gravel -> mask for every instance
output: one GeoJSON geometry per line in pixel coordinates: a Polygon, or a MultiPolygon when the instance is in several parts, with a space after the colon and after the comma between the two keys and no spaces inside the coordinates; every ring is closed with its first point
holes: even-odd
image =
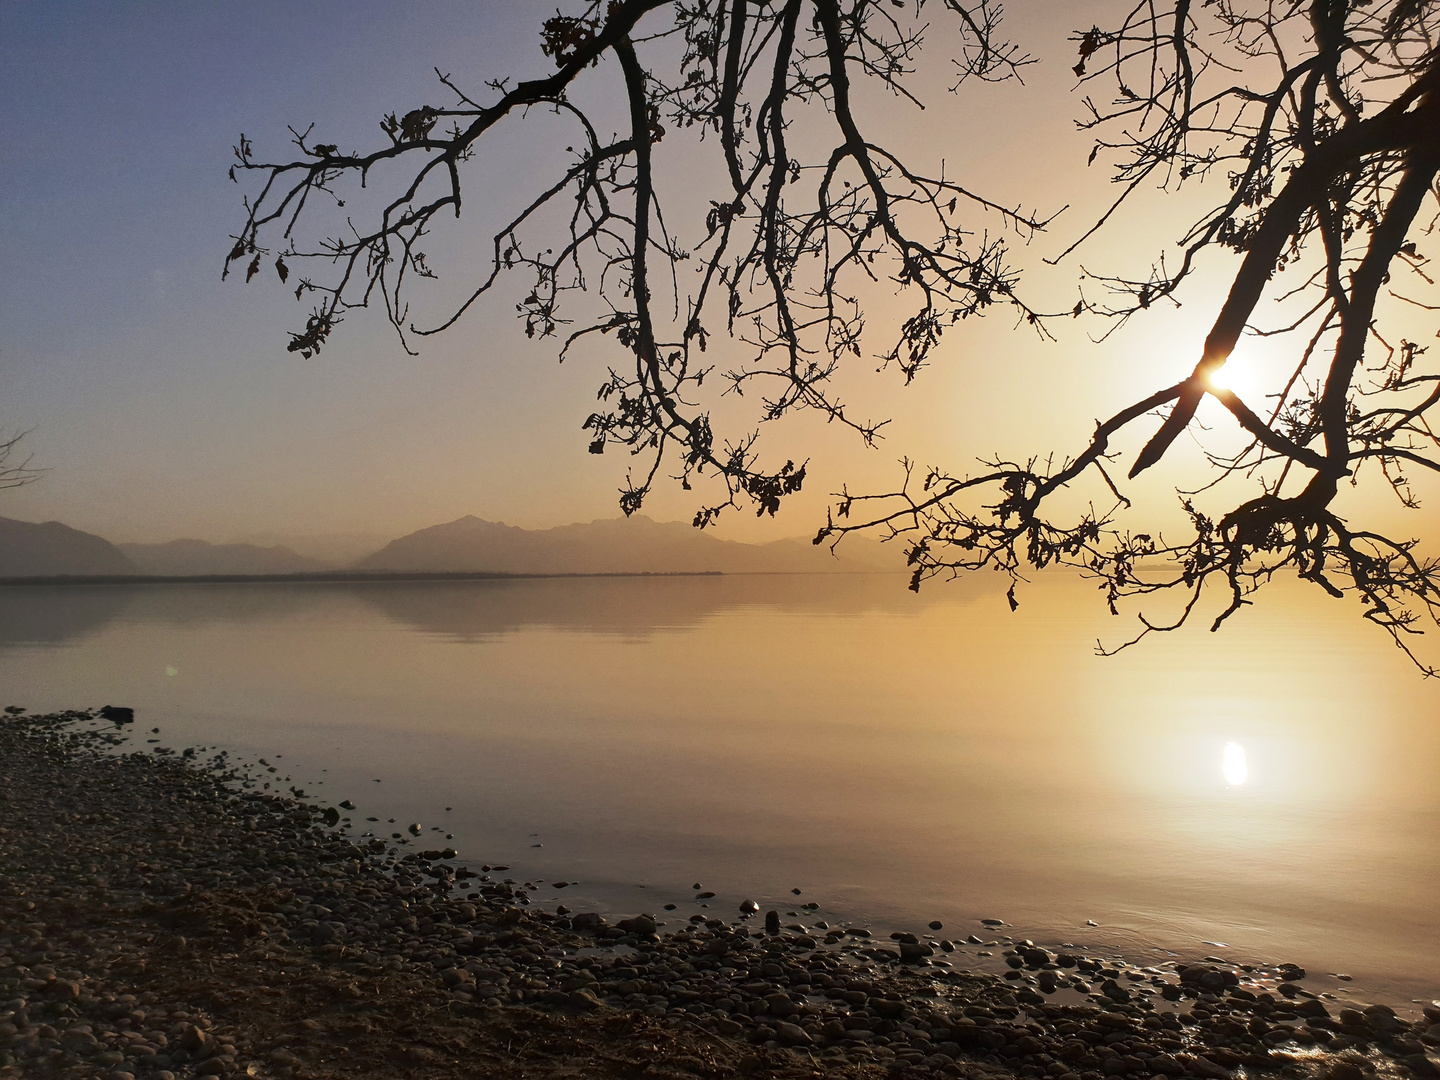
{"type": "Polygon", "coordinates": [[[423,851],[344,836],[336,808],[248,789],[224,754],[140,752],[89,712],[0,718],[0,1076],[166,1080],[195,1077],[641,1077],[1052,1077],[1058,1080],[1183,1077],[1229,1080],[1241,1071],[1322,1080],[1399,1076],[1439,1077],[1440,1005],[1410,1020],[1381,1005],[1343,1009],[1304,990],[1304,972],[1287,965],[1260,972],[1204,963],[1161,973],[1022,943],[1007,951],[1007,979],[938,966],[943,952],[907,933],[883,942],[855,929],[752,926],[753,903],[732,923],[715,917],[670,930],[650,912],[621,918],[526,907],[522,883],[479,881],[450,848],[423,851]]]}

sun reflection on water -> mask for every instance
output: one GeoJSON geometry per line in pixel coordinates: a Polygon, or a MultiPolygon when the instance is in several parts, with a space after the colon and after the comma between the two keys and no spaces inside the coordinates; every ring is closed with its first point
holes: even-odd
{"type": "Polygon", "coordinates": [[[1228,784],[1233,787],[1243,785],[1248,777],[1248,768],[1245,750],[1241,744],[1232,741],[1225,744],[1223,755],[1222,772],[1228,784]]]}

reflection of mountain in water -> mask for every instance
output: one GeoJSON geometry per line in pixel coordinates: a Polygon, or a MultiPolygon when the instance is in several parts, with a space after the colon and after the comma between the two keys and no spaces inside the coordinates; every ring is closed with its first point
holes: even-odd
{"type": "Polygon", "coordinates": [[[23,586],[0,589],[0,648],[29,644],[58,644],[99,630],[126,609],[133,597],[133,590],[117,587],[50,587],[23,586]]]}
{"type": "Polygon", "coordinates": [[[288,583],[235,582],[231,583],[183,583],[139,584],[120,586],[135,597],[126,615],[130,621],[194,629],[216,624],[261,623],[295,616],[346,600],[343,588],[327,583],[302,582],[288,583]]]}
{"type": "MultiPolygon", "coordinates": [[[[589,578],[367,584],[354,587],[356,594],[394,620],[425,632],[471,642],[530,627],[641,637],[660,630],[689,628],[725,611],[758,606],[787,611],[836,615],[857,615],[872,611],[916,611],[928,605],[936,594],[929,589],[918,596],[907,591],[903,575],[736,575],[732,576],[589,578]]],[[[979,578],[976,585],[964,590],[967,594],[993,591],[979,578]]]]}
{"type": "Polygon", "coordinates": [[[910,593],[903,575],[766,575],[736,575],[360,582],[356,583],[127,584],[98,586],[12,586],[0,589],[0,649],[26,644],[57,644],[97,632],[113,621],[196,630],[215,625],[264,624],[295,617],[313,621],[322,631],[342,624],[359,602],[397,623],[419,631],[464,641],[485,640],[530,627],[642,638],[661,630],[690,628],[719,613],[751,607],[838,616],[921,610],[939,597],[976,596],[1004,590],[1000,575],[986,575],[910,593]]]}
{"type": "Polygon", "coordinates": [[[0,588],[0,648],[26,644],[58,644],[96,632],[122,616],[127,623],[197,629],[207,625],[265,622],[315,609],[326,602],[349,602],[343,587],[306,584],[284,585],[245,584],[221,585],[159,584],[116,584],[112,585],[37,586],[15,585],[0,588]]]}

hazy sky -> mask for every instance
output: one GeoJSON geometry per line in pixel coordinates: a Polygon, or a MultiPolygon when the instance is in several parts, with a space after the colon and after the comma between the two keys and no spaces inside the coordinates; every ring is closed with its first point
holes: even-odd
{"type": "MultiPolygon", "coordinates": [[[[286,124],[309,125],[345,146],[375,146],[383,113],[451,100],[437,88],[434,66],[480,92],[487,77],[531,77],[553,68],[538,50],[538,25],[556,4],[526,2],[126,4],[7,0],[0,8],[0,251],[0,426],[34,429],[26,444],[47,473],[39,484],[0,496],[0,515],[35,520],[55,518],[117,540],[268,539],[315,547],[321,537],[357,534],[383,539],[468,513],[533,527],[615,515],[624,455],[588,456],[580,424],[593,407],[604,359],[594,354],[557,366],[553,343],[527,343],[503,293],[443,338],[424,342],[419,358],[405,356],[380,313],[352,313],[324,353],[306,362],[283,348],[308,311],[267,274],[250,286],[218,276],[243,193],[225,177],[236,135],[244,130],[262,155],[286,155],[286,124]]],[[[1160,312],[1100,346],[1085,336],[1103,327],[1065,324],[1059,344],[1040,342],[1001,310],[947,338],[938,364],[905,392],[895,374],[861,362],[843,384],[847,400],[874,403],[860,412],[896,418],[878,452],[804,418],[774,433],[775,451],[813,456],[808,492],[771,524],[732,514],[721,533],[747,539],[811,533],[836,487],[889,484],[901,453],[963,469],[976,455],[1079,449],[1096,419],[1192,367],[1219,278],[1201,276],[1181,313],[1160,312]]],[[[1083,167],[1091,142],[1075,130],[1071,29],[1100,19],[1113,3],[1018,0],[1007,5],[1009,33],[1040,60],[1021,85],[943,93],[946,60],[938,43],[927,56],[925,113],[879,100],[866,105],[893,143],[1003,201],[1067,212],[1025,254],[1033,297],[1062,310],[1073,303],[1080,267],[1140,269],[1156,241],[1174,241],[1188,222],[1144,207],[1059,269],[1039,263],[1072,240],[1109,193],[1105,172],[1083,167]]],[[[475,229],[526,194],[563,133],[541,121],[505,130],[474,167],[465,227],[475,229]]],[[[694,498],[664,484],[646,507],[657,518],[689,518],[694,498]]],[[[1156,469],[1138,489],[1172,505],[1173,476],[1156,469]]],[[[446,280],[463,282],[466,252],[455,250],[446,280]]]]}

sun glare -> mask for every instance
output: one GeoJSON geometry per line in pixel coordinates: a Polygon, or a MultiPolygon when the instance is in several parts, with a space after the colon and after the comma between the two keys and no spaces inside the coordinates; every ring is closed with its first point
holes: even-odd
{"type": "Polygon", "coordinates": [[[1254,411],[1261,411],[1266,399],[1266,395],[1275,393],[1279,388],[1267,384],[1266,364],[1261,361],[1267,358],[1265,343],[1247,337],[1239,342],[1223,366],[1209,375],[1209,381],[1215,388],[1231,390],[1254,411]]]}
{"type": "Polygon", "coordinates": [[[1229,742],[1224,746],[1223,756],[1222,771],[1226,781],[1233,788],[1244,784],[1248,777],[1248,770],[1246,754],[1243,746],[1235,742],[1229,742]]]}
{"type": "Polygon", "coordinates": [[[1263,394],[1255,373],[1253,364],[1247,363],[1245,359],[1232,356],[1222,368],[1211,373],[1208,378],[1211,385],[1219,389],[1231,390],[1254,409],[1263,394]]]}

